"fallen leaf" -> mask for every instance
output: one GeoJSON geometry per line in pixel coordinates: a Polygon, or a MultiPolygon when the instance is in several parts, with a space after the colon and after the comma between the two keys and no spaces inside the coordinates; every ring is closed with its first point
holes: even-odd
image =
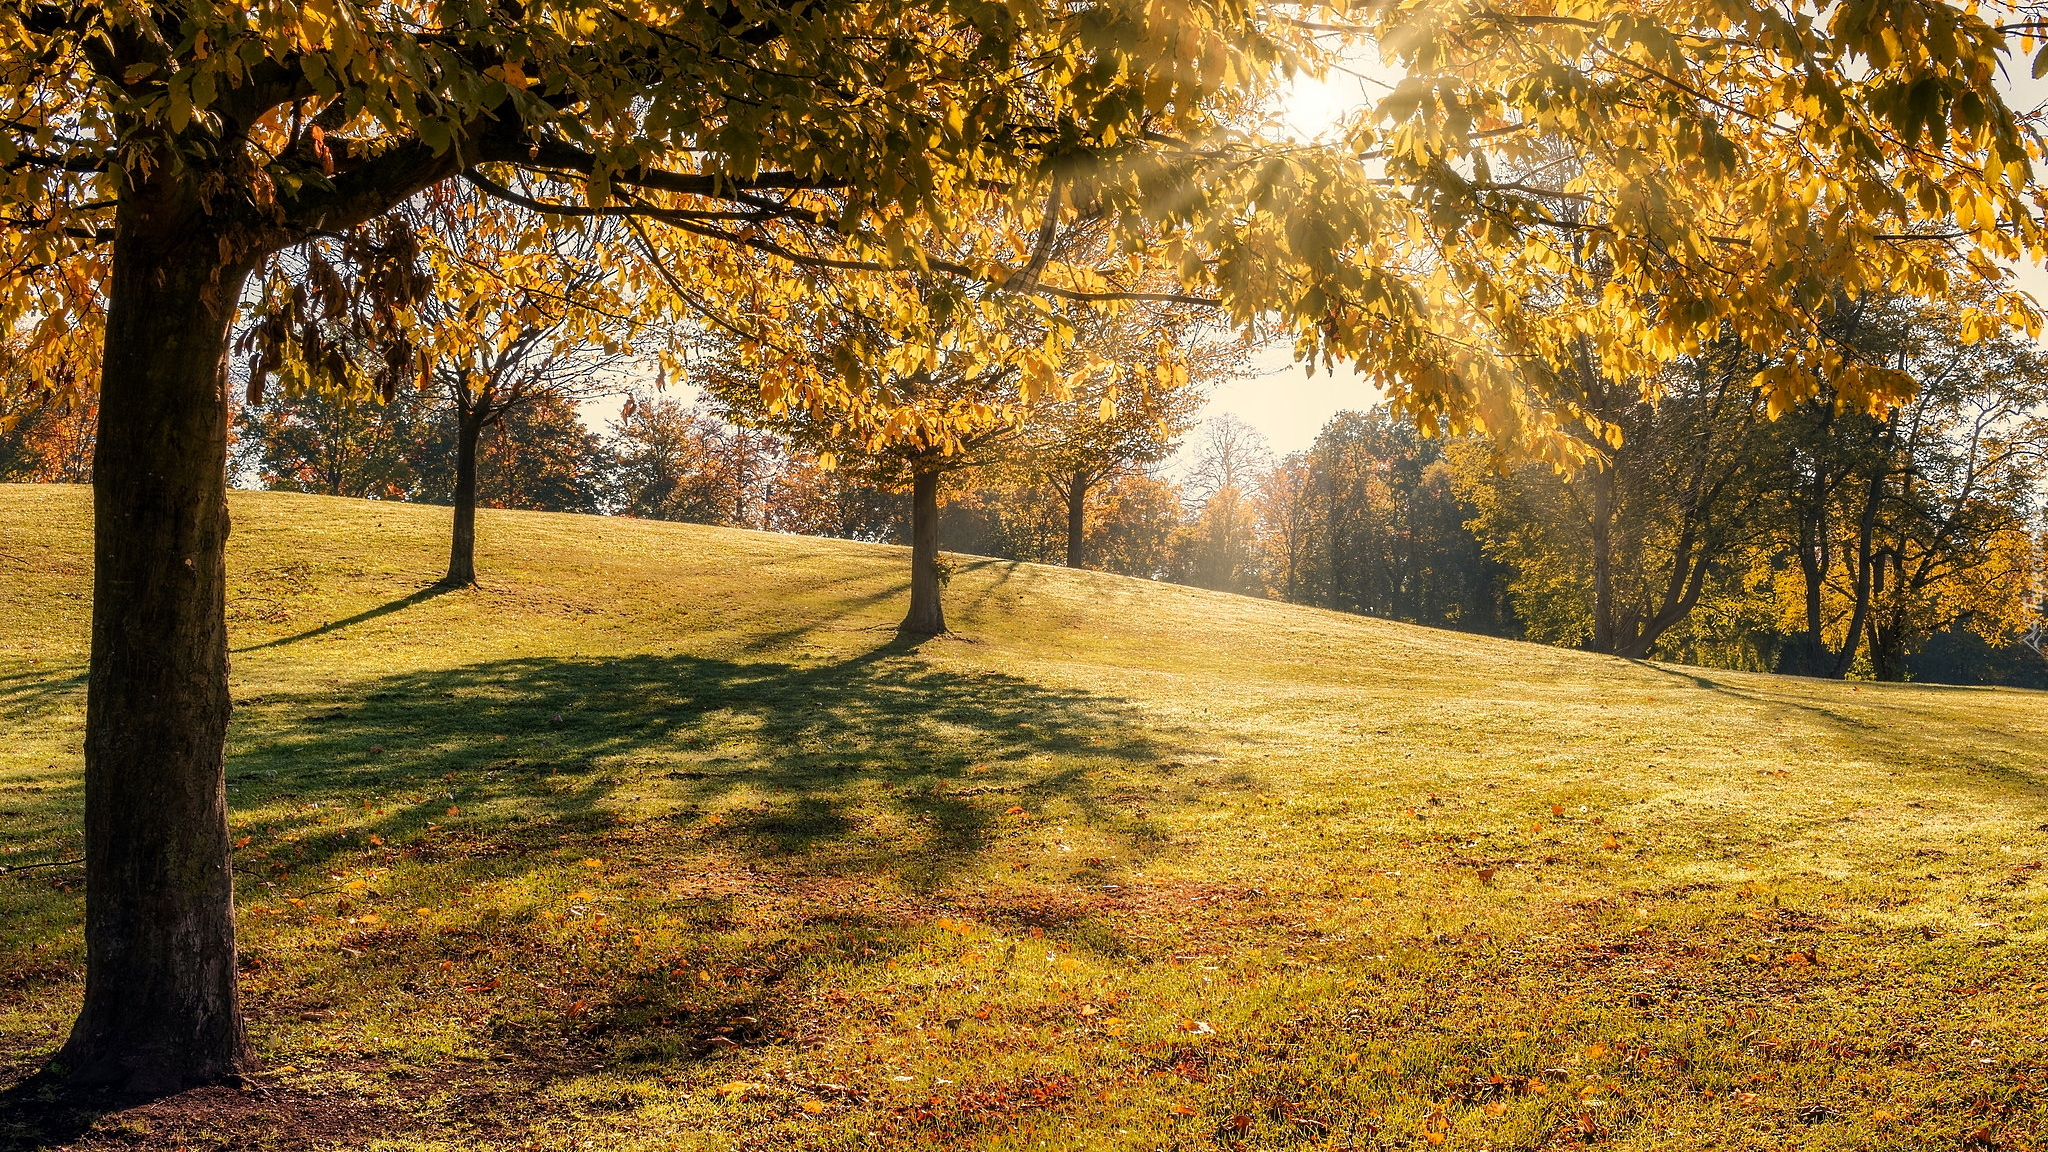
{"type": "Polygon", "coordinates": [[[446,810],[445,815],[450,816],[455,816],[459,814],[459,807],[451,805],[446,810]]]}
{"type": "Polygon", "coordinates": [[[802,1106],[803,1110],[807,1113],[814,1115],[822,1113],[825,1109],[825,1104],[821,1101],[813,1099],[805,1101],[802,1106]]]}
{"type": "Polygon", "coordinates": [[[568,1018],[573,1019],[580,1016],[587,1010],[588,1004],[587,999],[579,998],[569,1007],[566,1014],[568,1018]]]}
{"type": "Polygon", "coordinates": [[[1006,810],[1004,814],[1013,816],[1023,814],[1025,810],[1020,806],[1012,806],[1006,810]]]}
{"type": "Polygon", "coordinates": [[[1482,1109],[1487,1115],[1497,1117],[1503,1114],[1506,1110],[1506,1106],[1505,1102],[1496,1100],[1483,1105],[1482,1109]]]}
{"type": "Polygon", "coordinates": [[[1618,850],[1621,845],[1619,839],[1612,835],[1608,835],[1603,842],[1602,847],[1607,850],[1618,850]]]}
{"type": "Polygon", "coordinates": [[[1564,807],[1560,804],[1555,803],[1551,805],[1551,812],[1554,817],[1562,817],[1565,813],[1564,807]]]}
{"type": "Polygon", "coordinates": [[[1498,871],[1494,867],[1479,869],[1477,873],[1479,880],[1483,883],[1490,883],[1498,871]]]}

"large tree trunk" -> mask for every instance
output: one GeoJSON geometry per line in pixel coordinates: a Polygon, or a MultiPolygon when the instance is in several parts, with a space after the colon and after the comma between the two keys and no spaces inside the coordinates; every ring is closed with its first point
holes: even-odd
{"type": "Polygon", "coordinates": [[[1067,512],[1065,561],[1066,567],[1079,568],[1084,566],[1086,502],[1090,487],[1088,474],[1077,471],[1070,477],[1066,493],[1067,512]]]}
{"type": "Polygon", "coordinates": [[[941,473],[935,469],[916,471],[913,480],[912,520],[911,542],[912,548],[911,600],[909,610],[898,630],[904,634],[926,636],[943,634],[946,630],[941,603],[941,587],[939,575],[938,520],[939,516],[937,499],[941,473]]]}
{"type": "Polygon", "coordinates": [[[224,785],[224,744],[230,709],[224,601],[225,455],[228,412],[224,359],[230,326],[248,265],[224,262],[219,233],[175,180],[161,180],[123,195],[117,208],[95,464],[95,573],[86,729],[84,809],[87,971],[82,1011],[52,1067],[76,1083],[150,1094],[234,1078],[252,1062],[237,994],[233,899],[224,785]]]}
{"type": "Polygon", "coordinates": [[[481,434],[490,414],[486,406],[481,401],[468,410],[457,411],[458,439],[456,458],[456,475],[453,493],[454,510],[449,563],[441,584],[446,587],[468,587],[477,584],[474,555],[477,494],[478,446],[481,434]]]}

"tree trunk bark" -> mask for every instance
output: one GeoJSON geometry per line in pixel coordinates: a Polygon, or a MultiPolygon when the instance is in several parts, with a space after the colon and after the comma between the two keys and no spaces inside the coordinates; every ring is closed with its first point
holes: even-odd
{"type": "Polygon", "coordinates": [[[224,742],[230,714],[224,587],[227,338],[249,264],[223,259],[220,234],[174,179],[160,179],[121,196],[116,216],[94,476],[95,560],[90,669],[84,750],[85,929],[87,970],[82,1011],[51,1069],[77,1084],[151,1095],[234,1078],[252,1066],[236,985],[233,892],[224,785],[224,742]]]}
{"type": "Polygon", "coordinates": [[[449,565],[440,583],[445,587],[470,587],[477,583],[474,557],[477,492],[478,444],[490,411],[480,402],[472,411],[457,411],[458,439],[456,459],[456,476],[453,494],[454,510],[449,565]]]}
{"type": "Polygon", "coordinates": [[[1067,512],[1065,563],[1068,568],[1080,568],[1084,566],[1086,501],[1090,486],[1086,472],[1076,472],[1070,478],[1066,492],[1067,512]]]}
{"type": "Polygon", "coordinates": [[[1841,650],[1836,653],[1828,673],[1834,679],[1846,679],[1862,640],[1866,621],[1871,607],[1872,578],[1875,566],[1874,537],[1888,469],[1882,458],[1873,467],[1872,477],[1866,489],[1864,507],[1859,518],[1855,577],[1850,618],[1841,650]]]}
{"type": "Polygon", "coordinates": [[[936,470],[922,470],[914,473],[912,509],[912,568],[910,609],[898,630],[904,634],[926,636],[942,634],[947,631],[942,610],[939,574],[938,522],[939,516],[937,499],[941,473],[936,470]]]}
{"type": "Polygon", "coordinates": [[[1610,462],[1607,467],[1592,477],[1593,490],[1591,532],[1594,602],[1594,630],[1592,648],[1596,652],[1615,653],[1617,643],[1614,616],[1612,559],[1612,496],[1614,463],[1610,462]]]}

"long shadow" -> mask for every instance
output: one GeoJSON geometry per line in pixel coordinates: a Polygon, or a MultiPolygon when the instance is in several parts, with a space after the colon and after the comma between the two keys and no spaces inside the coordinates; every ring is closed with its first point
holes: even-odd
{"type": "MultiPolygon", "coordinates": [[[[1785,686],[1776,691],[1734,684],[1705,674],[1699,669],[1681,670],[1644,661],[1632,661],[1640,667],[1741,702],[1783,709],[1846,736],[1853,733],[1859,740],[1881,742],[1949,768],[1962,767],[1994,777],[2004,784],[2041,796],[2048,796],[2048,775],[2018,769],[1983,758],[1985,752],[1998,747],[2013,750],[2014,732],[1989,725],[1972,725],[1958,731],[1947,716],[1927,715],[1922,725],[1878,724],[1800,695],[1797,688],[1807,684],[1819,685],[1830,682],[1781,676],[1785,686]]],[[[1972,686],[1876,685],[1873,690],[1940,688],[1944,694],[1986,691],[1972,686]]],[[[1906,703],[1872,698],[1870,705],[1884,704],[1899,710],[1923,711],[1906,703]]]]}
{"type": "MultiPolygon", "coordinates": [[[[517,815],[520,827],[493,830],[523,841],[547,828],[597,827],[597,810],[622,786],[655,774],[661,801],[684,814],[744,789],[760,799],[721,820],[720,838],[734,851],[810,857],[829,869],[878,871],[918,888],[941,887],[988,844],[990,793],[1066,796],[1087,813],[1103,810],[1079,769],[1044,758],[1149,764],[1161,754],[1140,715],[1124,700],[1036,684],[1008,674],[935,669],[915,656],[916,639],[896,637],[858,656],[832,663],[800,664],[643,655],[610,661],[523,657],[437,671],[407,672],[359,683],[347,696],[264,697],[239,708],[229,777],[238,807],[289,795],[302,805],[346,795],[433,793],[433,798],[395,807],[369,832],[401,839],[445,818],[450,775],[457,779],[457,806],[517,815]],[[855,834],[877,815],[915,817],[906,839],[884,844],[855,834]]],[[[359,840],[360,835],[299,827],[298,862],[309,866],[359,840]]]]}
{"type": "Polygon", "coordinates": [[[292,644],[328,634],[418,605],[455,590],[454,586],[437,583],[343,619],[329,622],[310,630],[233,650],[237,653],[253,652],[292,644]]]}
{"type": "MultiPolygon", "coordinates": [[[[842,904],[807,908],[772,930],[735,932],[727,895],[665,895],[658,904],[691,950],[747,949],[735,963],[775,969],[728,993],[709,992],[659,965],[610,975],[604,1002],[576,1019],[512,1006],[494,1046],[521,1053],[541,1077],[571,1074],[578,1059],[699,1060],[716,1054],[712,1033],[768,1044],[824,964],[881,964],[920,944],[918,920],[864,894],[891,889],[936,910],[984,897],[978,882],[1011,807],[1063,800],[1109,836],[1127,835],[1126,860],[1139,868],[1157,843],[1095,777],[1123,777],[1184,751],[1126,700],[998,673],[932,667],[909,638],[893,638],[846,660],[810,664],[650,654],[617,659],[516,658],[360,680],[335,693],[269,694],[237,706],[228,778],[239,839],[236,867],[245,904],[346,900],[334,874],[413,861],[460,885],[550,871],[587,854],[648,860],[654,886],[678,864],[760,874],[763,893],[797,881],[858,894],[842,904]]],[[[514,954],[533,946],[492,918],[487,923],[365,947],[360,959],[332,949],[294,962],[350,972],[306,987],[363,987],[432,981],[470,935],[491,931],[514,954]]],[[[90,1118],[50,1107],[28,1147],[64,1143],[90,1118]]],[[[287,991],[253,999],[255,1017],[297,1012],[287,991]]],[[[426,591],[375,610],[379,615],[425,599],[426,591]]],[[[251,963],[262,963],[260,934],[251,936],[251,963]]]]}

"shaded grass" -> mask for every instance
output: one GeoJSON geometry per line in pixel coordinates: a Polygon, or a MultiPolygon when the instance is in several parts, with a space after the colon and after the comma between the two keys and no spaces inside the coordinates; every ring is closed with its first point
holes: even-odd
{"type": "MultiPolygon", "coordinates": [[[[235,497],[235,714],[230,767],[248,996],[268,1094],[246,1109],[161,1106],[85,1118],[79,1145],[710,1148],[1073,1147],[2035,1148],[2048,1124],[2044,880],[2048,696],[2017,691],[1832,684],[1615,661],[1084,573],[969,559],[952,580],[948,613],[966,639],[897,643],[902,550],[576,516],[485,514],[482,589],[429,596],[444,511],[271,495],[235,497]]],[[[75,857],[87,503],[75,488],[0,488],[0,585],[23,610],[0,627],[0,862],[75,857]]],[[[79,995],[78,875],[60,869],[0,876],[0,1057],[23,1074],[54,1049],[79,995]]]]}

